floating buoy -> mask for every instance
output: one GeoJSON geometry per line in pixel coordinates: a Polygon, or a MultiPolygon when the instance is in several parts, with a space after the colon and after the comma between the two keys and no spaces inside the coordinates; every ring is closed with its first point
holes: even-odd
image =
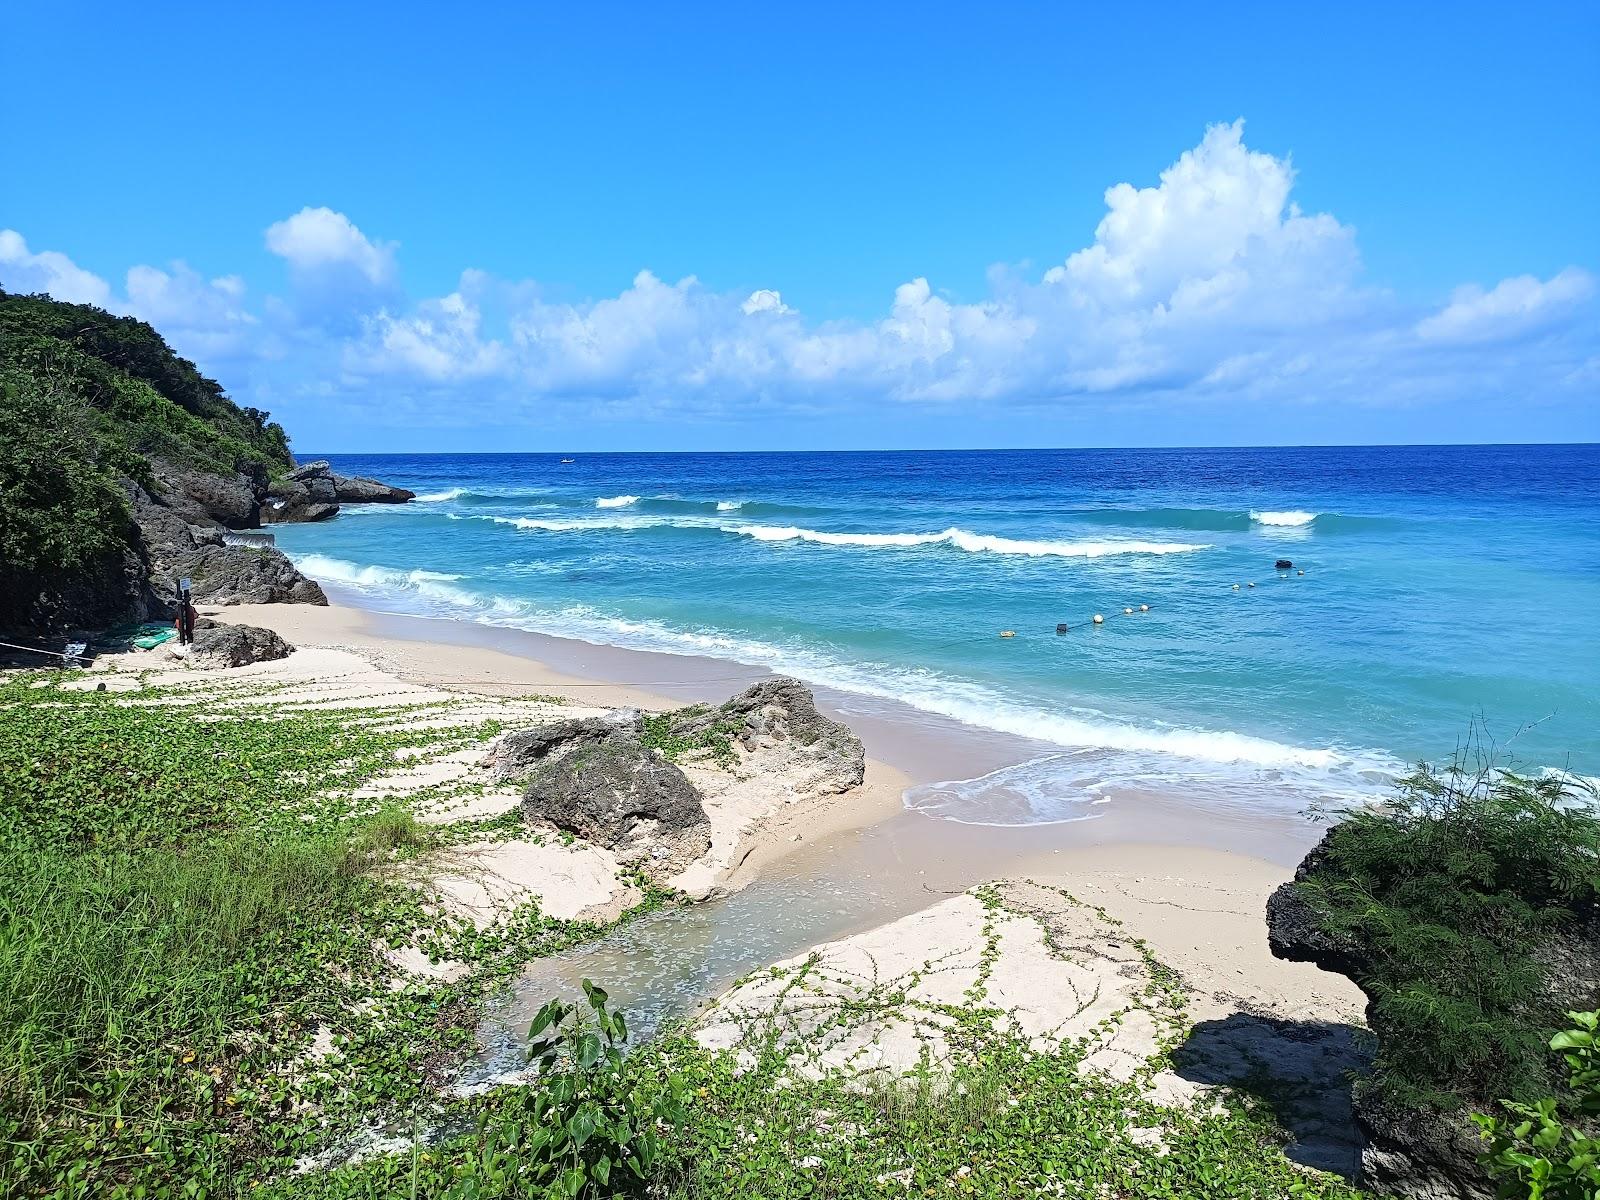
{"type": "Polygon", "coordinates": [[[1134,611],[1131,607],[1125,607],[1124,611],[1124,615],[1132,615],[1134,611]]]}
{"type": "Polygon", "coordinates": [[[999,635],[1002,638],[1012,638],[1015,636],[1015,632],[1011,630],[1002,630],[999,635]]]}
{"type": "Polygon", "coordinates": [[[1056,626],[1056,632],[1058,635],[1067,633],[1069,631],[1069,627],[1067,623],[1058,623],[1056,626]]]}
{"type": "Polygon", "coordinates": [[[1150,606],[1146,603],[1140,605],[1140,612],[1146,612],[1150,611],[1150,606]]]}
{"type": "Polygon", "coordinates": [[[1302,569],[1296,573],[1300,576],[1304,576],[1306,572],[1302,569]]]}
{"type": "Polygon", "coordinates": [[[1232,585],[1232,590],[1240,590],[1240,586],[1237,582],[1236,584],[1232,585]]]}
{"type": "Polygon", "coordinates": [[[1104,618],[1102,614],[1096,613],[1093,617],[1093,624],[1099,625],[1104,623],[1104,618]]]}
{"type": "Polygon", "coordinates": [[[1252,581],[1247,584],[1248,588],[1253,588],[1257,585],[1252,581]]]}

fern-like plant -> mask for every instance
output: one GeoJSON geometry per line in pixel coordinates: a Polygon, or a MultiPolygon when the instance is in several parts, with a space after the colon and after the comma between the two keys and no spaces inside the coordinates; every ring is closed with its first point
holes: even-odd
{"type": "Polygon", "coordinates": [[[1373,1085],[1400,1106],[1449,1109],[1506,1095],[1527,1100],[1553,1087],[1543,1048],[1562,1017],[1549,1003],[1538,950],[1555,940],[1576,935],[1600,900],[1600,820],[1591,790],[1566,776],[1520,776],[1491,761],[1417,770],[1385,806],[1355,811],[1329,833],[1297,888],[1332,941],[1349,947],[1357,981],[1372,999],[1371,1022],[1380,1042],[1373,1085]]]}

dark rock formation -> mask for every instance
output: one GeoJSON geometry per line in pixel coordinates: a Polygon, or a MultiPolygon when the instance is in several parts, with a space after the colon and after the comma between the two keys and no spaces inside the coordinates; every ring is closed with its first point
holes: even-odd
{"type": "Polygon", "coordinates": [[[254,528],[260,525],[261,502],[265,488],[265,477],[236,473],[224,475],[175,464],[159,458],[151,458],[150,463],[160,501],[193,524],[215,524],[232,529],[254,528]]]}
{"type": "Polygon", "coordinates": [[[641,863],[654,875],[671,876],[710,850],[710,828],[701,793],[689,775],[655,747],[673,743],[713,796],[722,784],[698,772],[717,770],[716,746],[736,745],[743,751],[736,775],[782,773],[801,794],[832,794],[860,785],[864,775],[864,749],[848,728],[818,713],[809,690],[796,680],[779,678],[763,681],[718,707],[697,706],[647,718],[634,710],[619,710],[604,717],[564,720],[504,735],[483,762],[495,777],[525,783],[523,813],[617,852],[624,861],[641,863]]]}
{"type": "Polygon", "coordinates": [[[306,485],[312,500],[320,502],[375,503],[404,503],[414,498],[415,493],[403,488],[393,487],[365,477],[344,476],[334,473],[326,460],[318,460],[295,469],[289,476],[290,480],[306,485]]]}
{"type": "Polygon", "coordinates": [[[175,612],[179,578],[191,578],[194,601],[227,604],[283,602],[327,604],[319,585],[303,576],[286,556],[277,550],[224,545],[219,526],[191,524],[184,516],[188,510],[171,507],[135,486],[131,490],[132,507],[146,555],[148,578],[145,587],[154,603],[146,603],[146,616],[172,616],[175,612]]]}
{"type": "Polygon", "coordinates": [[[747,752],[786,748],[805,757],[808,767],[806,788],[814,794],[835,794],[859,786],[864,779],[865,757],[862,744],[848,727],[822,715],[817,709],[811,692],[804,684],[792,678],[778,677],[761,681],[714,709],[696,708],[673,714],[672,734],[693,739],[720,727],[747,752]]]}
{"type": "Polygon", "coordinates": [[[392,486],[364,477],[350,477],[335,475],[333,479],[338,500],[348,503],[402,503],[412,500],[416,494],[409,490],[392,486]]]}
{"type": "Polygon", "coordinates": [[[414,499],[414,493],[367,478],[343,476],[334,473],[326,460],[317,460],[298,467],[270,487],[268,498],[261,511],[261,521],[268,523],[308,522],[326,519],[338,513],[340,503],[401,503],[414,499]]]}
{"type": "Polygon", "coordinates": [[[709,825],[696,788],[680,769],[643,741],[644,723],[637,715],[627,722],[596,718],[567,720],[505,735],[492,753],[493,768],[499,777],[526,778],[523,813],[618,853],[623,862],[637,862],[653,874],[668,875],[680,870],[710,849],[709,825]]]}
{"type": "Polygon", "coordinates": [[[269,489],[268,498],[261,508],[262,523],[310,522],[325,519],[337,514],[340,506],[332,500],[333,492],[331,480],[319,480],[327,487],[319,490],[319,494],[326,493],[326,499],[314,498],[308,484],[292,479],[284,479],[274,483],[269,489]]]}
{"type": "Polygon", "coordinates": [[[56,635],[72,630],[97,629],[124,621],[143,621],[166,613],[148,585],[149,567],[142,542],[120,548],[78,570],[57,573],[47,578],[23,576],[17,579],[13,595],[4,598],[3,611],[18,613],[22,630],[56,635]]]}
{"type": "Polygon", "coordinates": [[[293,652],[293,647],[273,631],[253,626],[224,624],[203,618],[197,621],[192,653],[194,660],[202,666],[235,667],[255,662],[283,659],[293,652]]]}

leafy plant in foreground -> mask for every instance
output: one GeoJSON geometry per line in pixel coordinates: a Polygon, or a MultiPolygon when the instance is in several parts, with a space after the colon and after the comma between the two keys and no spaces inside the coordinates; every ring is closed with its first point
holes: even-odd
{"type": "Polygon", "coordinates": [[[489,1183],[503,1183],[501,1172],[517,1173],[531,1194],[570,1197],[628,1197],[642,1194],[661,1150],[658,1126],[675,1127],[684,1121],[681,1080],[671,1075],[664,1090],[644,1090],[638,1070],[623,1057],[627,1031],[624,1015],[607,1007],[608,994],[586,979],[583,986],[592,1017],[586,1018],[579,1007],[554,998],[543,1006],[530,1026],[528,1055],[539,1071],[535,1084],[512,1092],[505,1105],[482,1120],[480,1158],[485,1164],[498,1163],[503,1170],[486,1172],[489,1183]]]}
{"type": "MultiPolygon", "coordinates": [[[[1548,1097],[1531,1104],[1501,1101],[1510,1116],[1473,1116],[1490,1145],[1483,1162],[1498,1185],[1498,1195],[1508,1200],[1588,1200],[1600,1194],[1600,1135],[1563,1123],[1557,1099],[1548,1097]]],[[[1600,1120],[1600,1012],[1574,1012],[1567,1014],[1575,1027],[1558,1033],[1550,1042],[1551,1050],[1561,1052],[1569,1071],[1570,1106],[1579,1119],[1600,1120]]]]}

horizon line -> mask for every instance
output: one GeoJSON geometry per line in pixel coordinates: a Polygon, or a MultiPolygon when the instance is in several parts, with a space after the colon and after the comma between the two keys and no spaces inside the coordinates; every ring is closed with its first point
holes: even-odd
{"type": "MultiPolygon", "coordinates": [[[[1600,447],[1600,440],[1577,440],[1573,441],[1390,443],[1259,443],[1253,444],[1046,446],[830,448],[808,449],[722,449],[688,450],[682,449],[534,450],[323,450],[305,455],[311,461],[330,455],[395,456],[444,456],[508,457],[528,455],[683,455],[706,454],[737,455],[900,454],[934,454],[1107,451],[1308,450],[1556,448],[1600,447]]],[[[291,455],[300,458],[291,447],[291,455]]]]}

